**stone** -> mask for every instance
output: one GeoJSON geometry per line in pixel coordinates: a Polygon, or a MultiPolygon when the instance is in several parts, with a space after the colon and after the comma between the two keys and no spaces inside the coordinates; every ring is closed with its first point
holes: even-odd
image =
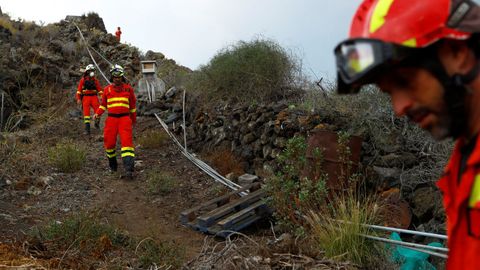
{"type": "Polygon", "coordinates": [[[377,175],[376,185],[388,188],[395,186],[399,181],[400,180],[401,170],[396,168],[387,168],[383,167],[373,166],[373,170],[377,175]]]}
{"type": "Polygon", "coordinates": [[[254,158],[254,155],[252,147],[249,145],[245,145],[241,150],[241,157],[245,159],[245,160],[249,160],[254,158]]]}
{"type": "Polygon", "coordinates": [[[256,139],[255,135],[253,133],[249,133],[247,134],[243,137],[242,142],[243,145],[247,145],[255,141],[256,139]]]}
{"type": "Polygon", "coordinates": [[[412,198],[412,210],[413,214],[417,217],[420,222],[426,222],[433,216],[433,212],[437,203],[442,203],[438,201],[439,196],[435,193],[441,192],[431,187],[423,187],[414,191],[412,198]]]}
{"type": "Polygon", "coordinates": [[[274,146],[281,148],[284,148],[286,146],[287,140],[285,138],[281,137],[277,137],[276,139],[275,137],[274,144],[273,142],[274,146]]]}
{"type": "Polygon", "coordinates": [[[42,176],[44,177],[39,177],[37,180],[37,184],[43,187],[50,185],[53,181],[54,180],[52,176],[42,176]]]}
{"type": "Polygon", "coordinates": [[[168,98],[170,98],[174,96],[177,92],[177,88],[175,87],[171,87],[170,90],[169,88],[165,94],[165,97],[168,98]]]}
{"type": "Polygon", "coordinates": [[[42,192],[38,187],[34,186],[30,186],[27,191],[28,194],[36,196],[40,195],[42,192]]]}
{"type": "Polygon", "coordinates": [[[272,147],[269,145],[265,145],[267,146],[264,146],[262,150],[263,154],[263,157],[267,159],[268,157],[269,159],[272,153],[272,147]]]}
{"type": "Polygon", "coordinates": [[[246,186],[254,183],[255,182],[259,181],[259,177],[255,175],[249,174],[244,174],[238,177],[238,184],[242,186],[246,186]]]}
{"type": "Polygon", "coordinates": [[[280,155],[281,151],[280,149],[275,148],[273,149],[272,150],[270,157],[274,159],[275,159],[280,155]]]}
{"type": "Polygon", "coordinates": [[[403,153],[391,153],[381,157],[373,164],[377,166],[388,167],[407,168],[412,166],[418,163],[418,159],[414,154],[406,152],[401,152],[403,153]]]}
{"type": "Polygon", "coordinates": [[[268,137],[267,133],[263,133],[260,137],[260,141],[262,144],[263,145],[267,144],[269,141],[271,135],[269,136],[268,137]]]}
{"type": "Polygon", "coordinates": [[[236,184],[238,180],[238,176],[233,172],[229,173],[224,177],[227,178],[229,180],[235,182],[236,184]]]}
{"type": "Polygon", "coordinates": [[[81,118],[82,116],[82,112],[80,110],[76,109],[73,109],[68,112],[69,117],[74,118],[81,118]]]}
{"type": "Polygon", "coordinates": [[[253,144],[254,155],[257,157],[263,157],[263,151],[262,142],[261,144],[260,140],[256,140],[253,144]]]}

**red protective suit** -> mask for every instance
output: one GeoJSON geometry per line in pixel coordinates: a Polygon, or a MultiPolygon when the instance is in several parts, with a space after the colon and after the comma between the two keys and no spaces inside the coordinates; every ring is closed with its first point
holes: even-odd
{"type": "Polygon", "coordinates": [[[115,148],[116,144],[117,135],[120,135],[121,147],[121,156],[124,162],[125,169],[128,171],[133,171],[134,159],[135,156],[132,135],[132,126],[136,121],[136,99],[133,88],[129,85],[123,82],[122,85],[118,86],[111,84],[105,88],[102,97],[102,102],[97,111],[98,116],[102,115],[107,109],[108,113],[108,116],[105,122],[104,133],[104,145],[107,156],[109,160],[110,168],[115,171],[117,168],[115,148]]]}
{"type": "Polygon", "coordinates": [[[448,258],[446,265],[446,269],[451,270],[469,270],[480,269],[478,258],[480,254],[480,136],[468,143],[463,139],[458,139],[449,162],[446,167],[443,177],[438,181],[437,185],[443,193],[443,198],[447,221],[448,249],[449,247],[448,258]]]}
{"type": "Polygon", "coordinates": [[[87,132],[89,133],[90,121],[91,117],[90,116],[90,108],[92,108],[95,113],[98,109],[99,105],[98,94],[103,95],[103,89],[98,80],[94,77],[87,76],[83,76],[80,81],[77,88],[76,96],[76,100],[81,100],[82,103],[84,122],[86,125],[87,132]]]}
{"type": "Polygon", "coordinates": [[[120,27],[118,27],[116,32],[115,33],[116,38],[118,42],[120,42],[122,31],[121,32],[120,27]]]}

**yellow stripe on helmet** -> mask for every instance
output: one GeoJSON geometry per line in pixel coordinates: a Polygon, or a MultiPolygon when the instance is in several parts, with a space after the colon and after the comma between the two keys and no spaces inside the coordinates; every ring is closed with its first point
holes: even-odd
{"type": "Polygon", "coordinates": [[[370,21],[370,25],[369,29],[370,33],[374,33],[375,32],[381,27],[382,27],[385,22],[385,18],[394,0],[378,0],[378,1],[374,10],[370,21]]]}
{"type": "Polygon", "coordinates": [[[417,40],[414,38],[412,38],[407,40],[403,42],[402,41],[402,45],[409,47],[415,47],[413,48],[417,47],[417,40]]]}

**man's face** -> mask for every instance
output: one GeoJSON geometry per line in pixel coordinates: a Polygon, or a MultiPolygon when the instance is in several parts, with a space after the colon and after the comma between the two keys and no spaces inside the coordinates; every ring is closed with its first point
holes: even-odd
{"type": "Polygon", "coordinates": [[[120,86],[122,83],[123,82],[122,77],[113,77],[113,83],[118,86],[120,86]]]}
{"type": "Polygon", "coordinates": [[[434,138],[438,140],[446,138],[449,134],[449,129],[452,118],[449,114],[444,99],[444,89],[440,83],[431,73],[424,69],[418,68],[405,67],[401,68],[399,67],[385,73],[377,80],[377,84],[382,91],[390,95],[393,108],[397,116],[406,116],[422,128],[429,131],[434,138]]]}

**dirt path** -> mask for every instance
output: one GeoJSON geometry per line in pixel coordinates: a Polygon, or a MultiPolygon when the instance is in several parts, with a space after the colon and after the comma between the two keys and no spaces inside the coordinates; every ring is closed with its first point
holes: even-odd
{"type": "MultiPolygon", "coordinates": [[[[61,219],[73,213],[84,211],[96,211],[109,223],[133,236],[144,238],[149,237],[160,240],[172,240],[186,249],[187,260],[193,258],[201,249],[205,235],[182,226],[179,220],[179,213],[217,195],[218,187],[215,183],[181,155],[180,150],[170,143],[156,149],[146,149],[137,144],[136,151],[136,177],[134,181],[121,180],[118,174],[112,174],[107,170],[108,166],[102,147],[103,143],[100,131],[95,131],[91,139],[80,138],[81,143],[88,150],[86,166],[79,172],[71,174],[56,173],[49,169],[37,176],[28,178],[24,187],[17,184],[0,188],[0,242],[13,242],[21,238],[30,227],[61,219]],[[175,181],[173,190],[167,194],[157,195],[148,192],[147,175],[154,168],[170,175],[175,181]],[[42,181],[49,182],[42,185],[42,181]]],[[[153,129],[163,132],[154,118],[139,118],[135,135],[137,139],[145,131],[153,129]]],[[[81,126],[72,126],[77,133],[81,134],[81,126]]],[[[120,169],[122,164],[119,158],[120,169]]]]}

